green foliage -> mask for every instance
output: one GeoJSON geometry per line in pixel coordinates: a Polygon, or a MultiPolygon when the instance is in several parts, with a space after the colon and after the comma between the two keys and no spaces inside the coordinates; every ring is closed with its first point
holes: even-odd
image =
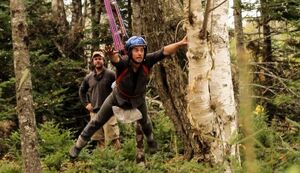
{"type": "Polygon", "coordinates": [[[153,117],[152,118],[155,128],[155,129],[154,133],[158,141],[159,139],[160,143],[160,150],[167,152],[167,155],[172,155],[179,152],[183,150],[183,146],[181,141],[176,137],[175,129],[168,116],[166,116],[164,111],[160,111],[153,117]]]}
{"type": "Polygon", "coordinates": [[[0,111],[1,109],[0,116],[0,120],[13,119],[17,118],[16,117],[16,115],[14,107],[15,100],[15,96],[10,94],[13,94],[15,93],[14,87],[15,89],[15,78],[10,78],[8,81],[0,82],[0,111]],[[9,94],[7,94],[8,92],[9,94]]]}
{"type": "MultiPolygon", "coordinates": [[[[47,122],[43,124],[38,128],[39,138],[39,149],[44,172],[101,172],[105,173],[114,172],[126,173],[133,172],[141,173],[166,172],[182,173],[199,172],[215,173],[222,172],[224,168],[220,165],[216,165],[212,166],[203,164],[194,159],[189,161],[184,159],[180,153],[172,154],[176,147],[174,142],[175,138],[170,136],[174,133],[174,128],[171,122],[166,117],[162,111],[153,118],[155,126],[155,135],[162,149],[157,153],[152,155],[146,154],[146,167],[140,167],[135,162],[135,149],[134,126],[131,124],[122,124],[121,127],[125,136],[122,136],[122,150],[116,151],[110,146],[104,149],[96,149],[90,154],[86,148],[81,152],[77,160],[73,161],[69,160],[68,155],[68,150],[74,142],[71,138],[73,133],[68,130],[63,130],[60,125],[53,122],[47,122]]],[[[291,120],[287,120],[284,125],[274,120],[269,122],[265,111],[262,106],[258,106],[255,111],[254,121],[253,122],[255,131],[259,132],[251,136],[251,140],[255,139],[256,145],[255,145],[260,172],[264,173],[271,172],[289,172],[294,173],[295,168],[300,164],[300,135],[299,131],[300,124],[291,120]]],[[[10,145],[10,150],[9,154],[11,159],[15,162],[21,162],[20,143],[20,138],[18,133],[14,132],[8,141],[8,145],[10,145]]],[[[14,166],[8,162],[1,161],[0,172],[20,172],[20,168],[14,166]]],[[[233,171],[237,173],[243,172],[239,164],[232,160],[232,162],[235,166],[233,171]]]]}
{"type": "Polygon", "coordinates": [[[268,116],[265,111],[261,109],[263,111],[258,111],[255,116],[253,120],[254,130],[260,132],[255,134],[255,142],[256,154],[258,162],[260,168],[260,172],[283,172],[288,169],[300,164],[299,155],[300,157],[300,144],[299,146],[300,138],[300,127],[298,123],[289,121],[288,120],[274,119],[271,121],[268,120],[268,116]]]}
{"type": "Polygon", "coordinates": [[[291,95],[287,95],[283,94],[281,95],[277,95],[274,100],[274,104],[277,106],[282,105],[280,104],[287,103],[293,101],[293,97],[291,95]]]}
{"type": "MultiPolygon", "coordinates": [[[[55,120],[59,125],[53,122],[47,122],[39,126],[39,149],[44,172],[155,172],[222,172],[222,165],[207,165],[199,163],[195,160],[185,160],[181,154],[183,149],[181,139],[176,136],[174,127],[162,110],[148,103],[149,112],[159,112],[152,115],[155,136],[159,142],[160,151],[153,155],[146,154],[147,163],[145,169],[135,164],[135,135],[134,124],[120,124],[122,141],[122,149],[117,152],[109,147],[103,150],[96,149],[91,155],[85,148],[81,153],[78,159],[74,161],[69,160],[67,152],[74,141],[72,141],[73,133],[65,128],[79,131],[86,124],[85,117],[86,112],[80,102],[77,94],[79,85],[85,74],[85,64],[84,55],[73,50],[84,45],[103,43],[111,43],[112,39],[106,25],[100,28],[100,37],[95,40],[83,40],[66,48],[72,51],[64,55],[56,44],[68,43],[67,33],[58,33],[55,21],[51,21],[51,1],[27,0],[29,44],[31,61],[31,71],[32,75],[34,103],[38,124],[46,120],[55,120]]],[[[267,98],[273,107],[266,110],[261,109],[257,110],[254,119],[255,133],[249,137],[242,138],[238,141],[250,139],[255,141],[255,146],[260,172],[280,172],[295,173],[299,170],[300,160],[299,112],[300,108],[298,100],[300,84],[299,79],[300,43],[299,1],[274,0],[268,1],[270,6],[268,16],[271,17],[270,21],[282,22],[277,25],[271,26],[272,32],[279,35],[272,35],[273,61],[271,67],[267,73],[274,78],[269,77],[270,85],[266,86],[276,93],[267,98]]],[[[11,119],[16,120],[15,105],[15,81],[14,77],[9,9],[9,1],[0,1],[0,64],[1,68],[0,75],[0,120],[11,119]]],[[[21,172],[22,159],[21,154],[21,146],[19,132],[13,132],[10,138],[4,141],[9,150],[0,162],[0,172],[21,172]]],[[[256,59],[261,59],[262,42],[255,36],[255,41],[250,40],[248,44],[255,43],[256,59]]],[[[129,14],[131,10],[126,8],[128,1],[123,1],[119,4],[125,15],[129,14]]],[[[235,172],[244,172],[243,168],[233,159],[235,172]]],[[[125,24],[130,25],[130,15],[126,16],[125,24]]],[[[268,104],[263,100],[258,100],[262,107],[268,104]]],[[[253,8],[258,8],[257,3],[247,6],[253,8]]],[[[92,30],[86,30],[90,34],[92,30]]]]}
{"type": "Polygon", "coordinates": [[[13,162],[5,160],[4,161],[0,160],[0,172],[3,173],[21,173],[21,171],[20,164],[18,163],[13,162]]]}
{"type": "Polygon", "coordinates": [[[47,122],[43,124],[42,125],[38,130],[39,136],[39,143],[40,147],[39,150],[42,161],[49,169],[50,170],[60,170],[62,164],[68,157],[67,153],[70,147],[73,143],[71,139],[72,134],[70,131],[61,129],[60,125],[53,122],[47,122]]]}
{"type": "Polygon", "coordinates": [[[0,3],[0,43],[1,41],[0,48],[0,64],[1,68],[0,73],[0,120],[9,119],[16,119],[16,116],[14,108],[15,102],[15,83],[13,67],[12,51],[11,34],[11,30],[9,6],[9,1],[4,1],[0,3]]]}
{"type": "Polygon", "coordinates": [[[180,157],[181,158],[174,158],[174,159],[169,161],[169,163],[166,163],[166,167],[168,168],[168,172],[177,173],[199,173],[197,172],[206,173],[218,173],[223,172],[224,167],[223,169],[222,165],[216,165],[213,167],[208,166],[210,165],[204,165],[199,163],[195,160],[187,161],[184,159],[180,157]]]}
{"type": "Polygon", "coordinates": [[[21,142],[20,133],[18,131],[14,131],[11,135],[10,138],[7,139],[5,143],[6,143],[7,146],[9,146],[9,150],[8,153],[9,157],[13,158],[15,161],[20,162],[22,160],[21,147],[21,142]]]}
{"type": "MultiPolygon", "coordinates": [[[[77,61],[70,59],[66,59],[54,57],[51,57],[51,55],[43,53],[40,51],[31,52],[32,66],[32,70],[33,92],[36,109],[35,108],[37,119],[40,120],[44,118],[42,117],[47,117],[47,119],[53,119],[58,122],[61,122],[61,124],[67,124],[66,126],[73,124],[77,124],[77,117],[85,115],[84,108],[79,101],[78,90],[81,80],[80,76],[84,77],[85,71],[81,68],[80,68],[83,64],[83,62],[77,61]]],[[[78,125],[74,126],[79,128],[84,125],[78,125]]],[[[79,118],[78,121],[82,121],[82,117],[81,120],[79,118]]]]}

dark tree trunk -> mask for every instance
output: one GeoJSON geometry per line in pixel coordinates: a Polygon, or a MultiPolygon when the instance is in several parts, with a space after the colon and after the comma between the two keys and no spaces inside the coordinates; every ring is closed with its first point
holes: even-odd
{"type": "Polygon", "coordinates": [[[241,0],[234,0],[234,24],[235,28],[234,28],[236,36],[236,40],[237,56],[239,56],[241,52],[239,51],[243,51],[244,47],[244,38],[242,20],[242,13],[241,4],[241,0]]]}
{"type": "MultiPolygon", "coordinates": [[[[236,56],[237,60],[241,60],[243,58],[241,57],[245,55],[244,41],[244,37],[242,19],[242,9],[241,0],[234,0],[234,30],[236,41],[236,56]]],[[[239,92],[238,79],[237,74],[238,76],[237,69],[238,69],[236,66],[232,65],[233,82],[234,88],[235,97],[238,104],[238,98],[239,92]]]]}
{"type": "Polygon", "coordinates": [[[56,24],[55,29],[57,33],[57,37],[54,39],[54,43],[56,46],[62,57],[74,59],[84,59],[83,54],[83,47],[80,43],[83,38],[83,30],[84,26],[83,22],[82,5],[81,0],[72,0],[72,5],[71,9],[72,15],[70,27],[67,22],[65,13],[64,8],[64,1],[62,0],[52,0],[52,6],[53,20],[56,24]]]}
{"type": "Polygon", "coordinates": [[[92,52],[98,50],[99,48],[99,42],[98,42],[100,34],[100,19],[102,11],[102,0],[101,2],[98,0],[90,0],[91,6],[91,13],[92,31],[92,52]]]}
{"type": "Polygon", "coordinates": [[[269,24],[270,18],[268,10],[268,0],[261,0],[261,14],[262,18],[263,36],[264,39],[263,44],[263,57],[265,62],[271,62],[272,60],[272,53],[271,36],[270,26],[269,24]]]}
{"type": "Polygon", "coordinates": [[[84,35],[83,34],[84,25],[83,22],[82,5],[81,0],[72,0],[72,11],[71,30],[69,36],[68,42],[64,42],[67,47],[67,51],[69,55],[70,58],[75,59],[80,59],[80,58],[84,59],[83,55],[84,49],[83,51],[83,46],[80,45],[81,40],[82,40],[84,35]]]}
{"type": "MultiPolygon", "coordinates": [[[[272,62],[272,49],[271,32],[269,23],[271,19],[271,17],[269,13],[269,4],[268,0],[261,0],[261,23],[263,31],[263,43],[262,49],[263,47],[262,54],[262,62],[265,62],[264,68],[259,69],[259,81],[264,87],[268,88],[273,85],[272,78],[264,74],[269,73],[269,70],[272,71],[272,65],[270,65],[270,62],[272,62]]],[[[271,92],[267,89],[260,89],[260,95],[265,96],[271,96],[274,94],[271,92]]]]}
{"type": "Polygon", "coordinates": [[[64,7],[64,3],[63,0],[52,0],[52,15],[53,21],[56,21],[57,23],[58,34],[59,33],[63,33],[67,30],[68,24],[68,23],[66,19],[66,15],[64,7]]]}

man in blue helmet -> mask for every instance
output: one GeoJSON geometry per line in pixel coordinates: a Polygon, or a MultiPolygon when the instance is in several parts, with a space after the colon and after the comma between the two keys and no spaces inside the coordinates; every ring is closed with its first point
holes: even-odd
{"type": "Polygon", "coordinates": [[[147,43],[142,37],[134,36],[127,40],[125,47],[128,54],[128,59],[122,59],[118,53],[111,47],[107,47],[106,52],[110,58],[111,62],[116,68],[117,76],[116,85],[113,89],[113,91],[106,99],[94,119],[88,123],[78,138],[74,146],[70,149],[69,154],[71,158],[76,158],[81,150],[88,142],[93,134],[107,122],[113,114],[113,107],[117,107],[123,110],[137,110],[141,115],[141,119],[138,120],[142,127],[143,132],[146,137],[148,146],[150,153],[155,153],[157,149],[157,144],[154,138],[152,130],[152,123],[147,113],[146,100],[145,102],[146,87],[149,80],[149,71],[153,66],[156,63],[168,56],[175,53],[180,47],[187,45],[187,39],[185,36],[181,41],[170,44],[155,52],[147,54],[147,43]]]}

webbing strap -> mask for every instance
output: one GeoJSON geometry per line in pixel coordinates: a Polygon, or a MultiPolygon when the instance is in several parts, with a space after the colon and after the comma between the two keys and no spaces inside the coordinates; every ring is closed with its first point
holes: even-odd
{"type": "Polygon", "coordinates": [[[127,68],[123,70],[121,74],[120,74],[116,80],[117,86],[119,84],[122,79],[123,79],[126,74],[128,70],[128,68],[127,68]]]}
{"type": "MultiPolygon", "coordinates": [[[[124,96],[128,98],[135,98],[140,96],[138,95],[133,95],[135,96],[130,95],[125,92],[119,87],[120,85],[121,80],[122,80],[128,71],[128,68],[127,68],[123,70],[116,80],[117,87],[119,92],[124,96]]],[[[147,66],[143,65],[142,64],[143,72],[146,74],[144,75],[149,75],[149,68],[147,66]]]]}
{"type": "Polygon", "coordinates": [[[117,14],[120,26],[123,37],[128,38],[128,37],[124,24],[120,11],[120,10],[116,1],[117,0],[112,0],[112,4],[114,5],[116,11],[116,15],[117,14]]]}
{"type": "Polygon", "coordinates": [[[105,7],[108,17],[110,28],[112,35],[114,43],[114,46],[117,51],[120,51],[124,49],[124,46],[122,42],[119,34],[118,31],[115,19],[114,18],[112,10],[110,3],[110,0],[104,0],[104,3],[105,7]]]}

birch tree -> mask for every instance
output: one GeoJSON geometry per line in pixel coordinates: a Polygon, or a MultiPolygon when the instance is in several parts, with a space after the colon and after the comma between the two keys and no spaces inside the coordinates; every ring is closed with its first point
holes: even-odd
{"type": "Polygon", "coordinates": [[[236,107],[234,97],[228,43],[229,42],[227,29],[228,11],[228,1],[215,0],[206,2],[206,9],[204,13],[201,2],[193,0],[186,2],[186,11],[188,18],[187,29],[189,44],[187,55],[189,60],[189,73],[188,92],[187,99],[188,103],[187,110],[187,115],[191,123],[195,138],[199,142],[198,149],[201,159],[213,163],[223,163],[227,161],[229,156],[237,157],[237,146],[231,143],[237,132],[237,128],[236,107]],[[205,26],[209,17],[210,21],[208,27],[205,26]]]}
{"type": "Polygon", "coordinates": [[[14,66],[16,81],[16,95],[17,107],[16,107],[18,116],[20,132],[21,136],[21,143],[23,163],[23,173],[37,173],[41,172],[41,166],[39,158],[39,154],[37,148],[38,144],[36,126],[35,115],[33,107],[32,88],[30,68],[30,64],[28,46],[29,43],[27,31],[27,27],[25,9],[23,0],[11,0],[10,3],[11,14],[12,36],[13,46],[14,66]]]}
{"type": "Polygon", "coordinates": [[[228,159],[228,157],[237,155],[236,145],[231,144],[230,140],[232,140],[237,131],[236,112],[233,90],[228,45],[228,35],[226,25],[227,20],[228,2],[215,1],[211,1],[206,17],[210,19],[204,22],[204,9],[200,1],[186,1],[182,5],[179,1],[173,0],[164,1],[160,0],[149,1],[141,1],[143,4],[141,11],[142,32],[145,36],[148,43],[148,49],[150,52],[174,41],[178,36],[178,27],[185,15],[187,33],[189,42],[188,51],[188,66],[185,65],[186,60],[183,56],[178,54],[173,57],[169,57],[155,67],[153,76],[157,90],[164,106],[167,114],[174,124],[178,136],[183,141],[185,149],[185,158],[195,158],[199,161],[211,163],[225,163],[228,159]],[[183,13],[183,6],[187,9],[183,13]]]}

